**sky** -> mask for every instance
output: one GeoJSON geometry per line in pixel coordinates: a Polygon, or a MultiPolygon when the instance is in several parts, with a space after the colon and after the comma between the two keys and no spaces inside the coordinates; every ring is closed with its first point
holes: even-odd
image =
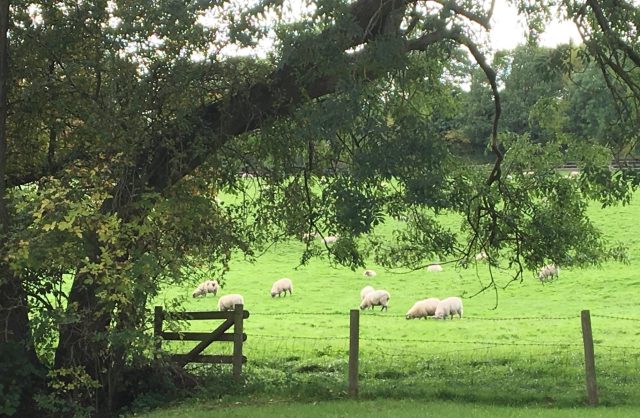
{"type": "MultiPolygon", "coordinates": [[[[515,8],[507,4],[506,0],[498,0],[495,7],[490,38],[493,49],[511,49],[519,44],[524,43],[524,24],[522,18],[519,18],[515,8]]],[[[570,22],[553,22],[547,28],[540,40],[541,45],[549,47],[553,47],[559,44],[568,43],[571,39],[575,45],[581,42],[581,38],[574,24],[570,22]]]]}

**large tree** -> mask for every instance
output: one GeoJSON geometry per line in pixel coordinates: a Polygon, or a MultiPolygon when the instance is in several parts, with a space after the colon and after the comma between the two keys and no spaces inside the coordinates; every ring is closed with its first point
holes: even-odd
{"type": "MultiPolygon", "coordinates": [[[[125,372],[149,361],[149,341],[143,338],[148,304],[166,281],[182,282],[205,261],[223,270],[235,250],[251,254],[260,245],[308,232],[340,232],[344,238],[333,249],[308,248],[302,258],[328,252],[338,263],[359,266],[369,250],[385,264],[418,267],[435,254],[464,261],[482,247],[497,261],[514,268],[516,277],[542,263],[582,264],[607,257],[606,247],[584,214],[587,196],[610,197],[609,188],[625,197],[626,182],[610,183],[611,175],[593,176],[587,188],[555,174],[556,144],[541,148],[521,136],[501,144],[497,135],[501,106],[496,76],[475,39],[487,31],[492,8],[473,1],[356,0],[352,2],[308,1],[309,14],[292,16],[280,2],[269,2],[239,11],[229,2],[213,6],[200,2],[15,2],[9,38],[7,151],[0,147],[1,200],[5,202],[0,259],[3,294],[0,324],[11,323],[11,342],[26,341],[21,358],[29,359],[34,337],[55,384],[48,392],[53,407],[62,395],[68,407],[87,407],[100,414],[111,412],[124,402],[133,377],[125,372]],[[495,155],[492,167],[471,166],[448,147],[449,122],[456,108],[451,95],[460,47],[475,60],[491,88],[492,125],[487,148],[495,155]],[[408,221],[397,233],[398,242],[387,243],[375,237],[375,227],[384,221],[386,213],[408,221]],[[441,226],[434,215],[444,209],[464,214],[466,235],[459,236],[441,226]],[[224,54],[235,48],[259,45],[270,36],[274,46],[265,57],[224,54]],[[239,203],[220,205],[214,199],[221,190],[239,193],[239,203]],[[241,171],[252,173],[257,186],[240,178],[241,171]],[[204,15],[215,22],[209,26],[201,24],[204,15]],[[521,173],[534,169],[537,175],[526,177],[521,173]],[[23,320],[10,320],[15,311],[23,320]]],[[[614,6],[591,1],[577,10],[567,1],[563,10],[581,16],[580,24],[592,34],[605,32],[605,40],[592,42],[595,55],[633,90],[636,73],[605,59],[608,50],[634,59],[635,40],[626,39],[621,32],[614,6]]],[[[540,3],[536,9],[543,15],[548,5],[540,3]]]]}

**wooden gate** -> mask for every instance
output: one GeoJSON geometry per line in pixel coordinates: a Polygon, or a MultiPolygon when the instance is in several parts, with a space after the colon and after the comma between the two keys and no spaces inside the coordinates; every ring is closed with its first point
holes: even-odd
{"type": "Polygon", "coordinates": [[[170,312],[164,311],[162,306],[156,306],[154,312],[154,335],[156,339],[156,350],[162,350],[162,340],[172,341],[201,341],[192,350],[185,354],[174,354],[169,357],[182,367],[191,362],[222,364],[232,364],[234,379],[239,380],[241,375],[242,365],[248,360],[242,353],[242,346],[247,337],[243,330],[243,320],[249,317],[249,312],[244,310],[242,305],[235,305],[235,310],[223,312],[217,311],[189,312],[170,312]],[[163,323],[164,319],[181,320],[207,320],[224,319],[223,323],[210,332],[169,332],[163,331],[163,323]],[[233,355],[202,355],[202,351],[215,341],[221,341],[234,342],[233,355]],[[232,333],[225,333],[230,327],[234,327],[232,333]]]}

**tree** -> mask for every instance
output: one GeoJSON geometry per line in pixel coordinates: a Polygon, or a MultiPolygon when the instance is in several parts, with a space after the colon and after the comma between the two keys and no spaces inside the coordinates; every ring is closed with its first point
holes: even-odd
{"type": "Polygon", "coordinates": [[[539,101],[547,99],[560,99],[565,95],[562,69],[550,64],[555,51],[547,48],[542,48],[532,45],[525,45],[516,48],[510,54],[508,67],[505,71],[503,97],[505,109],[502,121],[502,128],[507,131],[519,134],[529,133],[532,140],[540,142],[545,140],[545,133],[530,117],[530,112],[539,101]]]}
{"type": "MultiPolygon", "coordinates": [[[[417,267],[434,254],[465,259],[477,249],[484,248],[516,268],[516,279],[545,260],[579,265],[608,256],[606,247],[585,216],[585,193],[552,171],[559,160],[552,146],[540,150],[520,137],[501,145],[497,134],[501,107],[496,75],[473,38],[473,29],[487,28],[491,12],[472,2],[436,1],[438,8],[425,8],[419,2],[358,0],[351,3],[313,1],[314,13],[291,23],[279,3],[268,2],[240,12],[223,4],[211,8],[230,31],[209,29],[197,23],[210,7],[204,3],[140,2],[31,3],[32,16],[24,3],[16,4],[9,46],[14,62],[8,124],[10,157],[5,169],[12,227],[1,251],[11,271],[3,272],[2,284],[19,294],[22,285],[34,320],[20,328],[30,327],[56,385],[45,392],[50,407],[83,409],[98,414],[110,414],[125,402],[132,384],[149,372],[151,342],[142,332],[148,317],[147,303],[167,281],[181,282],[203,259],[223,271],[234,250],[250,255],[261,245],[310,231],[342,233],[345,238],[331,249],[308,248],[302,259],[327,252],[337,262],[357,267],[369,251],[387,265],[417,267]],[[492,122],[488,147],[495,156],[493,168],[470,167],[447,146],[453,86],[447,77],[462,46],[476,61],[491,87],[492,122]],[[268,58],[226,57],[220,53],[227,44],[248,45],[260,42],[262,15],[278,16],[271,24],[277,37],[275,50],[268,58]],[[397,232],[398,241],[390,245],[375,238],[375,227],[384,221],[384,214],[408,216],[407,227],[397,232]],[[464,214],[467,236],[459,237],[439,224],[433,214],[446,209],[464,214]],[[220,190],[234,190],[246,198],[237,204],[219,205],[214,199],[220,190]],[[250,167],[260,188],[240,180],[239,172],[250,167]],[[502,170],[505,164],[520,174],[517,182],[507,181],[502,170]],[[533,162],[538,175],[525,179],[522,174],[533,162]],[[61,288],[66,279],[73,281],[67,293],[61,288]]],[[[614,191],[625,190],[623,180],[614,191]]]]}

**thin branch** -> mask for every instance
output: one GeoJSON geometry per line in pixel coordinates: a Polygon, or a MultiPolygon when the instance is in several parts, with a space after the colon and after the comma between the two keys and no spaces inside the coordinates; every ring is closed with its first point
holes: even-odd
{"type": "Polygon", "coordinates": [[[488,15],[482,15],[474,12],[470,10],[466,9],[459,5],[455,2],[446,0],[428,0],[439,4],[443,6],[443,8],[450,10],[454,12],[458,15],[462,16],[473,22],[477,23],[483,27],[488,30],[490,29],[490,22],[491,16],[493,12],[494,1],[492,1],[491,8],[488,15]]]}

